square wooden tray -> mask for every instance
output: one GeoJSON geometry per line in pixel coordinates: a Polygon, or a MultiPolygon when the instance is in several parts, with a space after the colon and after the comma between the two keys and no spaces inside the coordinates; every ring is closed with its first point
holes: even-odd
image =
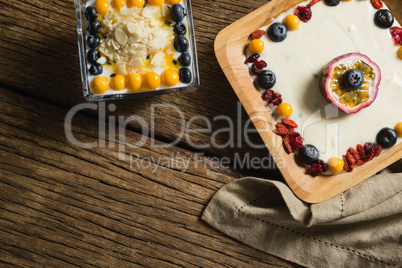
{"type": "MultiPolygon", "coordinates": [[[[277,17],[279,14],[304,0],[273,0],[225,28],[217,36],[215,42],[215,52],[219,63],[231,85],[271,154],[290,188],[301,200],[311,203],[315,203],[325,201],[363,181],[389,165],[402,158],[402,142],[382,153],[371,161],[355,168],[354,172],[346,172],[330,176],[322,176],[313,177],[306,174],[305,168],[300,166],[295,162],[294,154],[287,155],[282,146],[282,138],[272,133],[276,123],[266,104],[261,98],[260,94],[253,84],[248,67],[244,64],[246,44],[251,33],[266,23],[269,19],[277,17]]],[[[385,4],[389,7],[398,21],[402,22],[402,0],[384,0],[385,4]]]]}

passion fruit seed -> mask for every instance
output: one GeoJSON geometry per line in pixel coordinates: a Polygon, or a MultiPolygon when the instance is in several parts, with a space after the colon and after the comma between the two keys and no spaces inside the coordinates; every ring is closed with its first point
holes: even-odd
{"type": "Polygon", "coordinates": [[[340,1],[341,0],[325,0],[325,3],[329,6],[335,6],[339,5],[340,1]]]}
{"type": "Polygon", "coordinates": [[[130,73],[127,78],[127,87],[131,90],[135,91],[140,89],[142,85],[142,76],[138,73],[130,73]]]}
{"type": "Polygon", "coordinates": [[[398,136],[398,137],[402,137],[402,122],[398,122],[400,123],[397,123],[395,127],[394,128],[394,129],[396,132],[398,136]]]}
{"type": "Polygon", "coordinates": [[[122,75],[116,75],[111,78],[110,87],[115,90],[119,91],[124,89],[126,86],[126,80],[124,76],[122,75]]]}
{"type": "Polygon", "coordinates": [[[397,53],[399,58],[402,59],[402,46],[398,48],[397,53]]]}
{"type": "Polygon", "coordinates": [[[161,76],[161,81],[164,86],[169,87],[175,86],[179,81],[179,75],[177,71],[170,69],[165,69],[161,76]]]}
{"type": "Polygon", "coordinates": [[[287,29],[286,25],[285,25],[281,23],[274,23],[270,25],[267,31],[267,34],[270,39],[275,42],[280,42],[287,38],[287,33],[288,29],[287,29]]]}
{"type": "Polygon", "coordinates": [[[389,10],[385,9],[381,9],[376,12],[374,17],[374,21],[377,26],[384,29],[390,28],[393,24],[394,20],[394,16],[393,15],[389,10]]]}
{"type": "Polygon", "coordinates": [[[389,148],[395,145],[398,137],[397,133],[394,129],[387,127],[385,127],[379,131],[376,137],[377,143],[383,147],[384,148],[389,148]]]}
{"type": "Polygon", "coordinates": [[[356,69],[348,69],[343,76],[343,82],[345,86],[348,90],[355,90],[360,88],[363,84],[364,80],[364,76],[362,72],[360,70],[356,69]]]}
{"type": "Polygon", "coordinates": [[[295,15],[291,14],[287,16],[286,16],[283,22],[286,26],[289,31],[291,31],[299,29],[300,25],[300,18],[295,15]]]}
{"type": "Polygon", "coordinates": [[[303,163],[307,165],[313,164],[315,162],[319,159],[320,154],[317,148],[313,145],[309,144],[306,144],[302,146],[302,147],[298,152],[298,159],[303,163]]]}
{"type": "Polygon", "coordinates": [[[337,173],[343,170],[344,164],[343,160],[337,157],[332,157],[328,160],[327,165],[328,163],[328,170],[333,173],[337,173]]]}
{"type": "Polygon", "coordinates": [[[277,116],[281,118],[288,118],[292,115],[293,111],[293,107],[288,103],[283,103],[279,104],[276,110],[277,116]]]}
{"type": "Polygon", "coordinates": [[[92,80],[91,87],[93,93],[98,94],[102,94],[106,92],[108,90],[109,86],[109,82],[107,77],[103,76],[97,76],[92,80]]]}
{"type": "Polygon", "coordinates": [[[250,51],[255,54],[261,53],[264,49],[264,42],[262,40],[258,39],[255,39],[250,42],[249,47],[250,51]]]}
{"type": "Polygon", "coordinates": [[[276,81],[276,77],[274,73],[272,71],[268,70],[263,70],[265,71],[260,72],[257,77],[257,82],[258,86],[264,89],[269,89],[273,87],[275,85],[276,81]]]}

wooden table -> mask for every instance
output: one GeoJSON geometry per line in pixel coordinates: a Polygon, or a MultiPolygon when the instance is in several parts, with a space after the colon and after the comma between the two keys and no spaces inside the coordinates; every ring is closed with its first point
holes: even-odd
{"type": "MultiPolygon", "coordinates": [[[[244,142],[243,131],[230,133],[224,131],[213,137],[211,133],[228,127],[228,122],[218,116],[227,116],[243,127],[248,119],[216,61],[213,48],[215,35],[226,26],[265,3],[261,0],[246,1],[234,0],[194,0],[193,7],[201,80],[202,86],[195,92],[112,102],[107,102],[105,108],[115,105],[116,111],[107,110],[106,117],[93,109],[82,110],[73,118],[71,134],[80,142],[98,142],[96,147],[84,149],[73,145],[66,135],[65,120],[70,110],[85,101],[82,95],[78,56],[74,0],[28,0],[10,1],[0,0],[0,234],[0,267],[68,267],[72,266],[123,267],[149,266],[154,267],[296,267],[296,265],[248,247],[228,237],[204,223],[200,217],[206,205],[217,190],[234,179],[247,175],[269,178],[281,178],[275,167],[249,168],[240,166],[238,160],[246,158],[264,159],[269,155],[266,149],[256,149],[244,142]],[[118,117],[126,118],[135,114],[154,129],[151,138],[145,138],[142,125],[133,120],[123,129],[118,129],[118,117]],[[105,136],[98,132],[104,122],[110,128],[105,136]],[[184,131],[185,136],[180,137],[183,122],[190,122],[190,128],[184,131]],[[212,142],[223,145],[231,139],[236,141],[233,146],[212,146],[212,142]],[[142,138],[147,142],[140,146],[131,145],[142,138]],[[194,131],[208,127],[207,121],[211,123],[211,131],[194,131]],[[126,137],[127,142],[122,142],[119,133],[126,137]],[[165,104],[153,109],[151,104],[165,104]],[[166,104],[179,108],[181,114],[166,104]],[[203,115],[204,120],[195,117],[203,115]]],[[[263,144],[256,133],[249,135],[254,144],[263,144]]]]}

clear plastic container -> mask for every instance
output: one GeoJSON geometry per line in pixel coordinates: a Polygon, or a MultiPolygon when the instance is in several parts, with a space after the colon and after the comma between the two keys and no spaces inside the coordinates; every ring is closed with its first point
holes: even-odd
{"type": "MultiPolygon", "coordinates": [[[[196,90],[200,84],[196,47],[194,30],[191,4],[191,0],[182,0],[181,4],[184,8],[186,15],[184,18],[183,22],[186,26],[187,30],[186,36],[189,42],[189,48],[187,52],[191,57],[191,63],[188,67],[192,75],[192,79],[190,83],[184,83],[180,82],[176,85],[172,87],[166,87],[161,84],[161,86],[154,90],[149,90],[133,91],[126,89],[119,91],[117,91],[110,89],[104,94],[97,94],[93,93],[90,87],[91,80],[95,77],[89,73],[89,68],[91,65],[87,60],[87,53],[90,48],[87,46],[86,39],[89,34],[87,30],[88,23],[85,17],[85,10],[87,6],[87,2],[91,3],[95,2],[92,0],[75,0],[75,5],[77,25],[78,43],[82,84],[84,98],[89,101],[99,101],[132,98],[143,96],[149,96],[170,93],[184,92],[196,90]]],[[[101,74],[104,76],[109,73],[101,74]]]]}

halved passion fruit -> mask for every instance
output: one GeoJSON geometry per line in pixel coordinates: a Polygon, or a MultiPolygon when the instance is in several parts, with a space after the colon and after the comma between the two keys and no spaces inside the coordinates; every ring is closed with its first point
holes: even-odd
{"type": "Polygon", "coordinates": [[[376,99],[381,79],[381,71],[377,64],[370,60],[370,58],[365,55],[357,53],[349,53],[340,56],[334,59],[323,68],[320,83],[320,88],[323,95],[327,100],[335,105],[339,109],[347,113],[355,113],[362,109],[371,105],[374,101],[376,99]]]}

